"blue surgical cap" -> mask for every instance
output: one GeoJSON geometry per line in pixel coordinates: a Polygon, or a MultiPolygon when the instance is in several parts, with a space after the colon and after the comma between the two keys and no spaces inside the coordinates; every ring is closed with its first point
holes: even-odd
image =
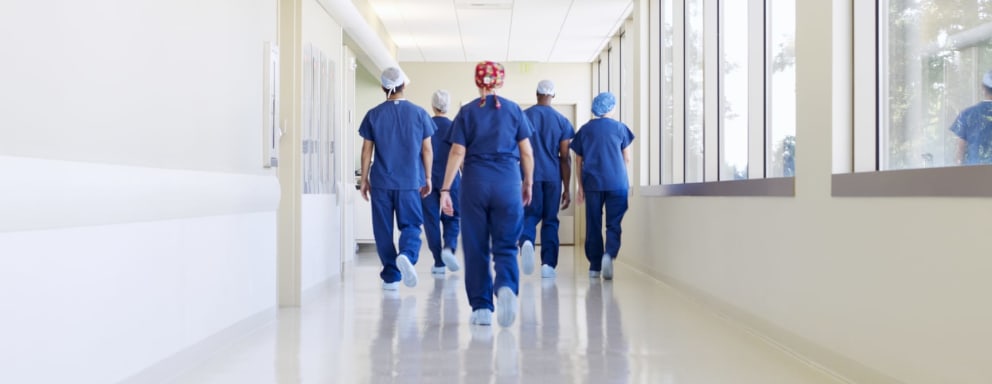
{"type": "Polygon", "coordinates": [[[393,67],[389,67],[383,71],[380,78],[383,89],[384,88],[391,91],[395,91],[395,89],[405,83],[405,76],[399,68],[393,67]]]}
{"type": "Polygon", "coordinates": [[[985,74],[982,82],[985,87],[992,88],[992,71],[989,71],[985,73],[985,74]]]}
{"type": "Polygon", "coordinates": [[[612,93],[607,92],[603,92],[596,96],[593,101],[591,110],[593,114],[597,117],[601,117],[613,110],[616,104],[616,100],[612,93]]]}

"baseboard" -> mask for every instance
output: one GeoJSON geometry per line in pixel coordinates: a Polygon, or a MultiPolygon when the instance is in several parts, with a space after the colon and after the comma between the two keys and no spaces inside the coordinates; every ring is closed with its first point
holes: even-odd
{"type": "Polygon", "coordinates": [[[273,307],[251,316],[195,344],[190,346],[163,360],[119,382],[121,384],[139,384],[162,383],[172,379],[200,365],[219,352],[232,345],[258,329],[276,320],[277,308],[273,307]]]}
{"type": "Polygon", "coordinates": [[[833,351],[827,349],[811,341],[709,294],[639,263],[631,263],[629,259],[617,263],[629,265],[628,271],[641,274],[671,289],[688,301],[724,320],[730,325],[747,333],[818,371],[832,377],[842,383],[855,384],[906,384],[900,381],[833,351]]]}

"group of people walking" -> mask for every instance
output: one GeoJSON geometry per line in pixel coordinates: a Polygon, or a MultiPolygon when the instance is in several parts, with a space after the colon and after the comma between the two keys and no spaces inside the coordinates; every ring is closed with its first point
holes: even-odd
{"type": "Polygon", "coordinates": [[[407,79],[397,67],[384,70],[380,78],[386,101],[368,111],[359,129],[363,142],[360,192],[372,205],[372,222],[377,252],[382,263],[381,277],[384,290],[397,290],[401,281],[410,288],[418,284],[415,268],[421,247],[420,230],[422,225],[434,260],[433,274],[462,269],[455,252],[461,234],[466,290],[472,310],[471,324],[491,325],[494,310],[500,326],[512,326],[518,311],[519,268],[531,275],[538,264],[535,258],[536,227],[541,223],[541,277],[555,279],[558,262],[558,213],[572,203],[569,187],[573,171],[570,153],[575,152],[576,204],[587,204],[585,252],[590,264],[589,277],[613,279],[613,260],[619,255],[622,219],[626,211],[629,183],[626,171],[634,135],[626,125],[611,117],[617,101],[611,93],[601,93],[594,98],[591,109],[595,117],[578,130],[550,105],[556,90],[552,81],[539,81],[536,91],[537,104],[523,111],[517,103],[496,94],[506,78],[503,65],[486,60],[475,67],[474,80],[480,96],[459,109],[453,118],[449,118],[450,94],[442,89],[433,93],[431,104],[432,114],[403,98],[407,79]],[[398,245],[393,242],[394,218],[400,233],[398,245]],[[604,207],[606,218],[606,241],[602,236],[604,207]]]}

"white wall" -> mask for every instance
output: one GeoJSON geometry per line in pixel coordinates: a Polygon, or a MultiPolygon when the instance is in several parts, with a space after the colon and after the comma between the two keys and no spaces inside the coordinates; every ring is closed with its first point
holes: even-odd
{"type": "MultiPolygon", "coordinates": [[[[676,286],[767,335],[863,383],[989,383],[992,379],[992,356],[987,350],[992,341],[992,308],[987,303],[992,287],[992,260],[987,249],[989,234],[987,212],[992,211],[992,201],[983,199],[911,198],[831,198],[832,129],[850,129],[850,119],[832,115],[831,93],[836,81],[831,68],[831,2],[798,2],[797,62],[798,105],[796,197],[784,198],[696,197],[644,197],[635,192],[624,225],[624,244],[619,260],[676,286]]],[[[850,96],[841,96],[841,103],[851,103],[850,96]]],[[[647,155],[635,149],[637,157],[647,155]]]]}
{"type": "Polygon", "coordinates": [[[0,112],[4,117],[0,147],[0,301],[6,309],[0,333],[0,382],[56,382],[103,383],[120,381],[275,305],[275,209],[279,197],[276,177],[261,167],[262,42],[275,40],[275,0],[184,0],[164,2],[109,0],[43,2],[12,0],[0,3],[0,33],[8,37],[0,67],[0,112]]]}
{"type": "MultiPolygon", "coordinates": [[[[577,128],[589,120],[591,116],[590,112],[592,87],[590,76],[591,64],[584,63],[570,64],[523,63],[510,62],[503,63],[506,71],[505,85],[496,93],[518,103],[529,104],[536,103],[536,87],[539,80],[550,79],[555,83],[557,95],[553,102],[557,104],[575,104],[577,112],[577,128]]],[[[450,92],[452,105],[460,105],[479,97],[474,81],[474,70],[476,63],[437,63],[405,62],[400,64],[403,70],[411,80],[405,91],[405,96],[413,102],[430,111],[431,94],[438,89],[445,89],[450,92]]]]}

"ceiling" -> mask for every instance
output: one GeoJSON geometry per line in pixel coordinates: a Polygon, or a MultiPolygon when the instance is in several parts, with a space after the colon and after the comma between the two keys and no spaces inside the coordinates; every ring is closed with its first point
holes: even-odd
{"type": "Polygon", "coordinates": [[[397,46],[397,60],[403,62],[473,62],[483,60],[537,62],[592,62],[631,13],[632,0],[368,0],[397,46]]]}

